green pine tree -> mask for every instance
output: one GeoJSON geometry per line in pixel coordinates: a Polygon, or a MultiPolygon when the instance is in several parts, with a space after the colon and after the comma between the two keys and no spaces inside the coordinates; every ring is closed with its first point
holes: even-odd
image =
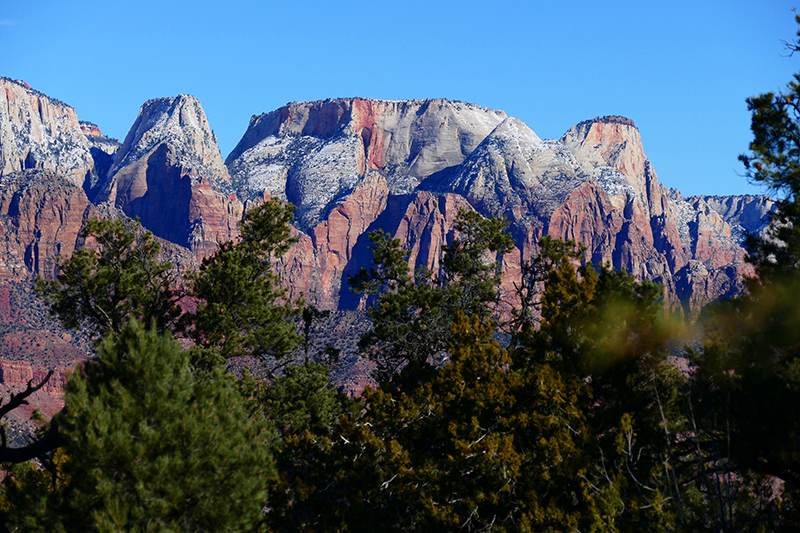
{"type": "Polygon", "coordinates": [[[408,364],[404,377],[414,380],[417,370],[421,372],[419,379],[424,379],[445,354],[452,335],[453,317],[459,312],[486,320],[492,319],[498,298],[500,271],[497,257],[513,249],[513,240],[507,232],[507,221],[499,219],[486,219],[474,211],[461,210],[454,226],[459,236],[442,247],[441,272],[435,273],[421,269],[415,272],[409,272],[407,251],[402,250],[400,241],[378,229],[369,236],[373,244],[373,269],[362,268],[357,275],[349,278],[351,290],[367,295],[380,295],[368,311],[374,327],[361,339],[360,348],[378,363],[379,377],[385,381],[408,364]]]}
{"type": "Polygon", "coordinates": [[[98,338],[108,333],[119,333],[129,319],[153,321],[161,332],[172,327],[180,311],[177,304],[182,294],[175,288],[178,274],[170,263],[159,259],[160,244],[150,232],[143,230],[139,222],[128,219],[106,220],[88,219],[81,235],[89,245],[75,251],[72,257],[59,264],[59,274],[56,280],[46,281],[40,278],[37,282],[37,292],[50,307],[51,314],[58,317],[65,327],[73,329],[86,328],[98,338]]]}
{"type": "Polygon", "coordinates": [[[273,199],[247,212],[241,226],[241,234],[238,242],[229,241],[221,244],[217,252],[203,261],[199,270],[187,275],[189,282],[189,295],[199,301],[195,311],[186,314],[181,318],[182,328],[198,347],[212,348],[224,358],[250,356],[261,358],[272,356],[279,357],[292,353],[300,343],[294,318],[298,316],[302,301],[291,302],[286,288],[282,286],[273,269],[273,261],[284,254],[296,239],[291,236],[290,222],[293,217],[294,206],[273,199]]]}
{"type": "MultiPolygon", "coordinates": [[[[709,520],[722,530],[769,531],[793,530],[800,521],[796,503],[800,482],[800,426],[791,406],[800,404],[800,317],[796,305],[800,297],[800,106],[800,74],[795,74],[784,91],[765,93],[748,99],[753,137],[748,153],[739,156],[749,180],[766,186],[778,196],[777,209],[765,236],[751,235],[748,240],[749,260],[756,266],[756,275],[747,281],[747,293],[739,298],[718,303],[704,312],[705,337],[701,350],[689,352],[697,369],[692,392],[698,447],[703,453],[703,491],[709,495],[709,520]],[[784,497],[772,498],[772,492],[778,478],[783,481],[784,497]]],[[[800,33],[798,29],[797,39],[786,46],[792,54],[800,49],[800,33]]],[[[794,18],[800,25],[800,14],[794,18]]]]}
{"type": "MultiPolygon", "coordinates": [[[[5,522],[26,531],[88,531],[105,532],[140,531],[247,531],[258,522],[267,503],[267,486],[275,474],[270,451],[275,436],[264,423],[249,417],[231,376],[223,373],[213,373],[198,381],[192,374],[189,355],[168,335],[145,329],[137,322],[129,322],[119,334],[106,336],[95,358],[70,377],[65,394],[66,410],[56,417],[64,440],[63,452],[69,458],[60,465],[61,484],[47,495],[39,493],[37,509],[6,509],[5,522]]],[[[32,486],[16,485],[12,487],[10,501],[31,502],[31,491],[41,490],[41,483],[32,486]]]]}

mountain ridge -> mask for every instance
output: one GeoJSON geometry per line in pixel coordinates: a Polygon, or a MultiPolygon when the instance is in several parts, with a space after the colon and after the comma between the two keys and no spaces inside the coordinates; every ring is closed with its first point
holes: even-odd
{"type": "Polygon", "coordinates": [[[75,110],[14,80],[1,78],[0,99],[0,276],[9,283],[28,284],[34,275],[55,276],[58,256],[65,257],[84,243],[76,236],[88,216],[138,216],[144,225],[168,245],[193,256],[195,262],[212,253],[220,242],[235,238],[243,212],[267,197],[283,198],[297,204],[296,243],[275,265],[291,294],[324,309],[360,309],[365,304],[347,291],[347,276],[371,262],[367,233],[379,227],[399,238],[409,251],[410,266],[438,270],[442,244],[455,236],[454,221],[460,209],[474,209],[487,216],[506,216],[518,247],[501,258],[508,292],[522,265],[537,253],[539,238],[547,234],[587,245],[586,261],[603,262],[664,284],[666,301],[693,317],[708,300],[737,294],[749,269],[742,244],[743,233],[762,229],[774,202],[764,196],[686,197],[662,185],[645,152],[640,132],[632,120],[614,115],[582,121],[568,129],[560,139],[542,139],[522,121],[499,110],[444,99],[392,100],[345,98],[290,103],[274,111],[253,116],[240,142],[224,160],[199,100],[188,95],[147,100],[122,144],[104,137],[98,126],[79,122],[75,110]]]}
{"type": "MultiPolygon", "coordinates": [[[[418,194],[454,194],[465,198],[469,206],[489,216],[506,216],[527,241],[519,261],[529,260],[539,236],[549,233],[586,242],[590,249],[587,259],[601,261],[663,283],[672,296],[697,290],[680,286],[680,271],[696,260],[713,269],[733,264],[740,275],[744,270],[741,242],[743,219],[729,210],[752,209],[747,224],[759,226],[769,208],[767,200],[715,201],[700,197],[689,201],[667,193],[644,152],[640,133],[633,120],[616,115],[593,118],[570,127],[559,140],[542,140],[523,121],[487,107],[442,99],[400,100],[345,98],[290,103],[274,111],[253,116],[242,139],[224,161],[199,100],[188,95],[146,101],[100,183],[89,189],[92,204],[111,204],[129,216],[138,216],[156,235],[194,251],[199,259],[213,251],[217,243],[236,236],[236,223],[248,206],[266,197],[280,197],[297,204],[297,231],[313,237],[315,252],[348,257],[350,252],[321,242],[315,228],[324,222],[330,235],[331,220],[350,210],[344,205],[353,194],[380,175],[387,186],[373,189],[370,197],[408,195],[420,207],[426,203],[418,194]],[[709,219],[719,208],[728,218],[709,219]],[[738,229],[724,227],[730,219],[738,229]]],[[[341,286],[342,273],[338,270],[319,276],[341,286]]],[[[83,169],[89,177],[97,163],[87,158],[83,169]]],[[[713,291],[693,299],[698,302],[720,296],[713,291]]],[[[365,204],[357,209],[366,222],[381,214],[365,215],[365,204]]],[[[315,264],[333,264],[329,259],[317,258],[315,264]]],[[[323,289],[328,294],[337,293],[336,286],[323,289]]],[[[387,201],[368,204],[376,210],[387,201]]],[[[347,228],[369,227],[361,222],[347,228]]],[[[325,299],[332,308],[338,301],[325,299]]],[[[66,173],[54,164],[55,173],[66,173]]],[[[298,289],[307,294],[311,287],[298,289]]]]}

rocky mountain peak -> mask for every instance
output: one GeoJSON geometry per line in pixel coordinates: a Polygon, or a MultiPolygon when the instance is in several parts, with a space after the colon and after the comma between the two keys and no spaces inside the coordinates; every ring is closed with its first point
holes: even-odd
{"type": "Polygon", "coordinates": [[[539,206],[557,196],[562,196],[584,181],[585,177],[578,178],[574,169],[578,166],[571,153],[558,141],[543,141],[523,121],[509,116],[495,128],[466,159],[462,164],[448,172],[433,175],[421,185],[422,189],[441,193],[448,192],[455,193],[463,196],[480,209],[497,216],[520,207],[529,212],[535,196],[539,206]]]}
{"type": "Polygon", "coordinates": [[[487,216],[506,215],[517,247],[501,258],[505,277],[503,294],[512,303],[523,263],[536,256],[541,235],[577,240],[587,246],[586,260],[625,269],[638,277],[664,283],[666,300],[694,315],[713,298],[736,295],[742,288],[742,276],[752,272],[744,261],[741,234],[763,227],[773,202],[764,197],[684,197],[663,187],[644,154],[640,133],[633,121],[617,115],[577,123],[559,140],[543,140],[523,122],[498,110],[442,99],[393,101],[351,98],[291,103],[270,113],[254,116],[245,135],[224,164],[200,102],[188,95],[146,101],[120,149],[93,124],[78,122],[74,109],[31,89],[23,82],[1,78],[0,93],[0,322],[20,324],[31,317],[29,300],[11,306],[3,291],[6,285],[33,301],[29,283],[35,274],[53,278],[59,259],[84,244],[79,232],[88,217],[138,216],[144,226],[191,262],[214,252],[220,243],[236,237],[245,204],[270,194],[297,204],[297,241],[275,266],[294,297],[301,296],[323,309],[357,310],[365,304],[347,289],[347,278],[372,261],[367,233],[380,227],[402,241],[409,254],[410,266],[439,270],[442,245],[454,237],[454,222],[461,209],[473,209],[487,216]]]}
{"type": "Polygon", "coordinates": [[[157,236],[179,245],[191,248],[200,256],[211,253],[219,242],[230,239],[235,233],[241,205],[232,193],[229,174],[223,162],[215,136],[199,101],[194,96],[180,95],[176,97],[149,100],[141,108],[138,116],[117,153],[104,183],[94,199],[96,203],[109,202],[130,217],[139,217],[144,225],[157,236]]]}
{"type": "Polygon", "coordinates": [[[84,134],[88,137],[95,137],[97,138],[104,137],[98,125],[88,121],[80,120],[79,123],[80,127],[84,134]]]}
{"type": "Polygon", "coordinates": [[[630,126],[636,128],[635,122],[629,118],[619,115],[605,115],[607,116],[597,117],[580,122],[577,126],[589,124],[620,124],[630,126]]]}
{"type": "Polygon", "coordinates": [[[644,152],[640,132],[631,119],[612,115],[584,121],[572,127],[562,136],[561,141],[573,154],[584,172],[595,177],[601,186],[612,197],[612,201],[619,209],[636,199],[640,203],[646,217],[662,215],[665,207],[662,188],[654,171],[644,152]]]}
{"type": "MultiPolygon", "coordinates": [[[[356,134],[368,145],[375,133],[375,128],[384,129],[388,126],[391,133],[398,128],[418,129],[433,126],[432,121],[426,119],[433,115],[449,114],[453,115],[474,114],[473,120],[467,119],[469,126],[475,120],[488,123],[481,130],[486,134],[507,116],[504,112],[491,110],[477,105],[442,99],[412,100],[382,100],[354,97],[305,102],[291,102],[272,112],[252,116],[246,133],[226,159],[228,165],[268,137],[305,136],[326,139],[345,133],[356,134]]],[[[478,143],[486,135],[482,135],[474,144],[478,143]]]]}
{"type": "Polygon", "coordinates": [[[29,169],[52,170],[67,178],[74,184],[82,186],[87,176],[94,168],[94,161],[90,152],[90,144],[81,129],[75,110],[62,102],[30,88],[27,83],[2,77],[0,81],[0,176],[29,169]]]}
{"type": "Polygon", "coordinates": [[[155,235],[193,252],[199,258],[213,252],[219,243],[235,237],[244,206],[269,194],[296,204],[296,225],[302,239],[282,267],[293,290],[318,298],[325,306],[337,307],[345,278],[370,259],[365,233],[379,226],[407,240],[416,263],[435,270],[442,245],[460,208],[475,209],[487,216],[506,216],[519,247],[503,261],[510,275],[537,252],[537,239],[544,234],[581,241],[588,247],[587,258],[596,263],[607,261],[638,276],[663,282],[669,295],[686,303],[693,313],[709,298],[737,291],[743,263],[739,235],[763,223],[770,206],[766,199],[685,199],[664,189],[644,153],[640,133],[633,121],[621,116],[606,116],[576,124],[559,140],[543,140],[522,121],[486,107],[450,100],[383,100],[347,98],[291,103],[270,113],[254,116],[242,140],[224,164],[200,102],[188,95],[146,101],[121,147],[90,122],[79,123],[73,109],[12,80],[2,79],[0,94],[0,147],[4,174],[21,167],[18,178],[1,181],[10,221],[7,260],[13,278],[28,270],[51,276],[58,253],[68,253],[78,242],[53,237],[51,247],[41,235],[61,235],[65,219],[75,220],[67,234],[76,236],[81,221],[93,210],[122,212],[141,221],[155,235]],[[37,212],[60,213],[57,218],[27,218],[37,212]],[[60,196],[47,197],[48,191],[58,189],[60,196]]]}
{"type": "Polygon", "coordinates": [[[136,120],[127,135],[115,158],[114,163],[108,174],[109,178],[124,168],[144,158],[162,144],[166,144],[171,147],[181,166],[187,170],[219,183],[230,181],[219,150],[216,137],[210,127],[204,111],[200,103],[195,97],[188,95],[180,95],[176,97],[151,99],[143,104],[136,120]]]}
{"type": "Polygon", "coordinates": [[[582,122],[569,129],[564,135],[561,140],[576,156],[579,160],[592,166],[605,165],[612,167],[629,178],[638,181],[643,176],[646,158],[643,150],[640,132],[632,120],[618,116],[607,116],[582,122]]]}

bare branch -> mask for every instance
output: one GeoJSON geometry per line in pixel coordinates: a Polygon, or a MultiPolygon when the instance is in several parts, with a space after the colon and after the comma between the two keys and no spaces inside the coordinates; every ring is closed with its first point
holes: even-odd
{"type": "MultiPolygon", "coordinates": [[[[63,445],[63,440],[56,425],[52,423],[47,432],[33,442],[18,448],[8,448],[5,431],[0,426],[0,463],[21,463],[43,455],[63,445]]],[[[33,380],[29,381],[25,390],[19,393],[11,395],[9,401],[4,405],[0,406],[0,419],[22,405],[28,405],[27,398],[44,386],[52,376],[54,372],[50,370],[43,380],[34,387],[33,380]]]]}
{"type": "Polygon", "coordinates": [[[62,436],[58,431],[58,426],[52,424],[45,434],[33,442],[18,448],[4,448],[0,450],[0,463],[12,463],[16,464],[25,462],[42,456],[64,445],[62,436]]]}
{"type": "Polygon", "coordinates": [[[11,394],[9,401],[4,406],[0,406],[0,419],[21,405],[28,405],[27,398],[34,393],[42,388],[47,382],[53,374],[53,370],[50,370],[43,380],[39,384],[34,387],[32,383],[32,379],[28,381],[27,388],[19,394],[11,394]]]}

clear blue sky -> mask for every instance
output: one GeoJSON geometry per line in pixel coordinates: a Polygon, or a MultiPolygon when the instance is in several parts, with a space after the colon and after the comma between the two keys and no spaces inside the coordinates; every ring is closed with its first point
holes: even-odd
{"type": "Polygon", "coordinates": [[[76,108],[79,118],[97,123],[107,135],[123,139],[146,99],[187,93],[199,98],[218,137],[224,158],[246,131],[250,116],[275,109],[290,101],[356,96],[384,99],[451,98],[502,110],[526,122],[541,138],[558,138],[574,123],[597,116],[619,113],[635,121],[642,134],[645,151],[665,185],[680,189],[685,195],[759,193],[742,177],[737,155],[746,149],[750,136],[746,97],[770,90],[780,90],[800,68],[800,54],[788,58],[780,42],[796,37],[791,0],[673,0],[669,2],[593,0],[396,1],[222,1],[0,0],[0,75],[27,81],[31,86],[76,108]]]}

